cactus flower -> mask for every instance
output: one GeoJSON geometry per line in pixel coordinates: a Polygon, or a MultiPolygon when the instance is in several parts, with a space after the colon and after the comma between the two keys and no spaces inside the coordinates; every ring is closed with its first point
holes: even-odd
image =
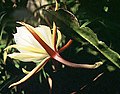
{"type": "Polygon", "coordinates": [[[6,51],[11,48],[15,48],[19,51],[11,54],[6,55],[10,57],[10,58],[17,59],[24,62],[40,62],[37,66],[24,77],[21,80],[10,85],[10,87],[15,86],[25,81],[34,74],[38,72],[40,69],[44,67],[44,66],[50,58],[54,59],[60,62],[65,65],[72,67],[79,68],[86,68],[93,69],[98,67],[103,63],[98,62],[92,65],[86,64],[78,64],[70,62],[62,58],[59,54],[61,52],[65,49],[70,45],[72,41],[71,40],[64,46],[60,49],[58,49],[59,44],[61,41],[61,34],[59,30],[56,30],[57,37],[51,33],[51,31],[49,27],[44,25],[40,25],[40,26],[35,28],[30,25],[23,22],[19,22],[19,24],[24,25],[20,27],[15,28],[17,29],[17,33],[14,34],[14,39],[16,44],[8,46],[5,50],[6,51]],[[53,37],[57,38],[56,41],[56,43],[53,37]]]}

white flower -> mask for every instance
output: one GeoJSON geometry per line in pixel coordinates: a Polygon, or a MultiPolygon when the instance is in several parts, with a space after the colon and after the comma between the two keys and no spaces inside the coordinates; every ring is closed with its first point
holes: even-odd
{"type": "Polygon", "coordinates": [[[20,60],[25,62],[29,62],[31,61],[36,62],[40,62],[37,66],[24,77],[21,80],[10,85],[9,87],[15,86],[25,81],[34,74],[38,72],[47,62],[50,58],[54,59],[68,66],[76,68],[86,68],[93,69],[98,67],[103,63],[99,62],[98,62],[92,65],[86,64],[76,64],[68,61],[62,58],[59,54],[61,52],[68,47],[69,47],[72,42],[72,40],[71,40],[64,46],[60,49],[58,51],[58,46],[61,40],[61,34],[59,30],[53,28],[53,32],[58,32],[57,33],[57,37],[56,35],[53,34],[56,34],[56,33],[52,34],[50,28],[46,26],[42,25],[38,27],[35,28],[29,25],[22,22],[18,22],[22,25],[24,26],[20,27],[17,27],[17,32],[18,33],[14,34],[14,37],[16,44],[8,46],[5,50],[4,58],[6,59],[6,52],[11,48],[15,48],[20,52],[16,52],[7,55],[11,58],[20,60]]]}
{"type": "MultiPolygon", "coordinates": [[[[15,48],[18,49],[19,52],[14,53],[10,54],[7,55],[11,58],[17,59],[21,61],[28,62],[32,61],[35,62],[40,62],[44,59],[50,55],[46,52],[46,51],[41,45],[28,30],[25,26],[20,26],[22,27],[17,27],[17,32],[18,33],[14,34],[14,37],[16,45],[10,46],[15,48]]],[[[48,26],[40,25],[40,26],[35,28],[37,33],[44,42],[53,50],[54,50],[54,46],[52,40],[52,36],[50,28],[48,26]]],[[[59,39],[58,37],[59,40],[57,40],[57,43],[60,42],[61,38],[61,34],[59,30],[57,30],[57,31],[59,35],[58,34],[59,39]]]]}

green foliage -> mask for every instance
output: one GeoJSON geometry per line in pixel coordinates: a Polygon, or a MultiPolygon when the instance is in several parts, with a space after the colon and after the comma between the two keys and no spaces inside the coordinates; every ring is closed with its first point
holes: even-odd
{"type": "Polygon", "coordinates": [[[104,42],[98,40],[97,36],[96,35],[90,28],[86,27],[80,27],[78,23],[78,22],[73,14],[68,12],[69,11],[66,11],[61,9],[55,12],[48,12],[51,17],[50,19],[56,22],[57,25],[65,35],[71,37],[69,38],[74,38],[72,39],[79,41],[77,42],[81,42],[81,37],[91,44],[92,45],[99,51],[109,60],[113,63],[119,68],[120,68],[120,55],[114,51],[109,48],[104,42]],[[51,19],[52,18],[54,19],[51,19]]]}

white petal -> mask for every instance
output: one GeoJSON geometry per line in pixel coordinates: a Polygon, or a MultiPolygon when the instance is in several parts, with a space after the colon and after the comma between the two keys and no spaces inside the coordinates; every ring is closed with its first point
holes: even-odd
{"type": "Polygon", "coordinates": [[[52,49],[54,48],[52,42],[52,38],[51,31],[49,27],[44,25],[40,25],[39,27],[36,27],[37,31],[39,31],[44,38],[45,39],[44,42],[48,44],[52,49]]]}
{"type": "Polygon", "coordinates": [[[14,45],[7,46],[4,50],[8,51],[10,49],[14,48],[18,50],[23,53],[30,53],[28,52],[36,53],[45,54],[49,54],[47,53],[46,52],[46,51],[42,49],[40,49],[30,46],[23,46],[14,44],[14,45]]]}
{"type": "Polygon", "coordinates": [[[49,54],[47,53],[46,52],[46,51],[42,49],[37,48],[30,46],[24,46],[16,45],[16,47],[13,47],[17,49],[22,53],[29,53],[29,52],[42,54],[49,54]]]}
{"type": "Polygon", "coordinates": [[[43,48],[33,36],[24,26],[20,27],[17,27],[17,32],[18,33],[14,34],[14,37],[16,44],[23,46],[29,46],[41,49],[43,49],[43,48]]]}
{"type": "Polygon", "coordinates": [[[33,61],[34,62],[42,62],[40,61],[47,57],[49,56],[45,54],[29,53],[14,53],[12,54],[8,54],[9,57],[12,58],[20,60],[20,61],[29,62],[33,61]]]}

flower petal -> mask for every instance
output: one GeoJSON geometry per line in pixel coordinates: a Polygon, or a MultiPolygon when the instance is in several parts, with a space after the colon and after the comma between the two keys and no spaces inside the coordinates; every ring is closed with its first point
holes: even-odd
{"type": "Polygon", "coordinates": [[[23,46],[17,45],[17,47],[16,47],[20,52],[25,53],[29,53],[29,52],[41,54],[46,54],[47,55],[46,51],[42,49],[34,48],[36,47],[27,46],[23,46]]]}
{"type": "Polygon", "coordinates": [[[41,39],[41,37],[42,35],[38,33],[40,32],[36,31],[38,30],[28,24],[26,24],[23,22],[17,22],[20,24],[25,26],[34,37],[42,46],[46,51],[52,58],[58,53],[52,49],[52,48],[48,46],[49,45],[45,43],[43,39],[41,39]],[[40,35],[41,35],[41,36],[40,37],[40,35]]]}
{"type": "Polygon", "coordinates": [[[22,83],[31,77],[32,75],[41,70],[50,58],[51,57],[48,57],[46,58],[37,66],[29,73],[19,81],[14,83],[9,86],[9,88],[17,85],[22,83]]]}
{"type": "Polygon", "coordinates": [[[40,62],[45,58],[49,56],[45,54],[29,53],[14,53],[12,54],[8,54],[9,57],[12,58],[20,60],[20,61],[29,62],[33,61],[34,62],[40,62]]]}
{"type": "Polygon", "coordinates": [[[21,27],[17,27],[17,32],[18,33],[14,34],[14,37],[16,44],[23,46],[29,46],[41,49],[43,49],[43,48],[39,43],[33,36],[26,28],[27,27],[22,26],[21,27]]]}
{"type": "Polygon", "coordinates": [[[61,41],[62,37],[61,33],[58,29],[57,32],[57,36],[58,34],[57,41],[56,47],[57,49],[61,41]]]}
{"type": "Polygon", "coordinates": [[[15,45],[11,45],[5,48],[4,50],[7,51],[12,48],[15,48],[21,52],[25,53],[26,51],[26,53],[30,52],[43,54],[47,54],[45,50],[36,48],[31,46],[24,46],[13,44],[15,45]]]}
{"type": "Polygon", "coordinates": [[[58,52],[60,53],[66,49],[72,44],[73,40],[70,39],[62,48],[60,48],[58,52]]]}
{"type": "Polygon", "coordinates": [[[41,25],[38,27],[36,27],[37,31],[39,31],[44,38],[46,40],[44,42],[47,44],[53,49],[52,38],[51,31],[49,27],[47,26],[41,25]]]}

